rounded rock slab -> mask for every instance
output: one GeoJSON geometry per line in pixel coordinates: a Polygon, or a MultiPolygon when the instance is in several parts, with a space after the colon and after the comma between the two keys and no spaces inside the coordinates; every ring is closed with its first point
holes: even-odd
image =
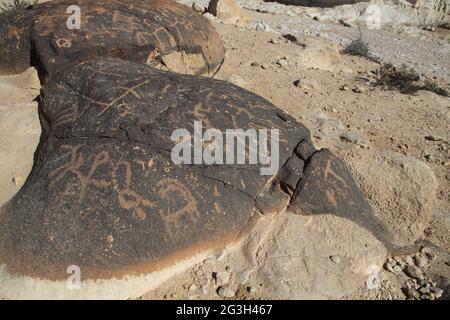
{"type": "Polygon", "coordinates": [[[68,63],[99,56],[108,56],[163,67],[177,72],[193,74],[214,75],[224,61],[224,46],[219,36],[209,21],[188,7],[169,0],[143,1],[144,0],[106,1],[100,2],[93,0],[55,0],[32,6],[12,16],[4,14],[0,14],[0,38],[4,44],[0,50],[2,57],[0,64],[0,74],[14,74],[24,71],[31,65],[37,67],[42,81],[68,63]]]}
{"type": "MultiPolygon", "coordinates": [[[[280,130],[280,165],[286,163],[299,142],[309,138],[309,131],[291,117],[260,97],[226,82],[200,77],[183,75],[157,70],[145,65],[117,59],[92,59],[71,66],[52,77],[44,86],[39,110],[43,126],[43,134],[36,155],[34,168],[25,185],[15,197],[3,207],[0,216],[0,263],[3,267],[2,292],[16,293],[17,283],[27,278],[29,287],[40,289],[27,294],[38,297],[45,288],[49,290],[68,279],[67,268],[73,265],[80,268],[83,281],[97,283],[103,288],[111,281],[148,276],[169,270],[181,262],[224,246],[245,235],[258,219],[254,201],[274,177],[260,175],[260,165],[174,165],[170,151],[176,144],[170,139],[174,129],[185,128],[192,132],[194,121],[202,121],[205,129],[262,128],[280,130]]],[[[72,297],[73,293],[67,292],[57,298],[72,297]]],[[[150,282],[148,291],[157,283],[150,282]]]]}

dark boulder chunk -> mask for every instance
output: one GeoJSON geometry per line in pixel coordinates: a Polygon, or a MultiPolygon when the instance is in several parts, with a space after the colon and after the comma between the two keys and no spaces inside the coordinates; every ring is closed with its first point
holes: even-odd
{"type": "Polygon", "coordinates": [[[288,190],[289,193],[295,190],[299,181],[303,178],[304,161],[299,158],[294,154],[286,163],[279,173],[279,177],[281,185],[285,187],[285,190],[288,190]]]}
{"type": "MultiPolygon", "coordinates": [[[[184,75],[158,70],[146,65],[108,58],[94,59],[69,66],[51,77],[43,89],[39,108],[43,126],[42,138],[36,153],[35,165],[24,187],[2,210],[0,217],[0,264],[6,264],[10,279],[27,277],[62,282],[67,278],[66,269],[72,265],[80,266],[84,280],[90,279],[94,281],[143,275],[163,270],[200,252],[206,252],[222,247],[244,235],[260,214],[255,209],[255,200],[274,180],[273,176],[261,175],[261,164],[211,165],[174,164],[171,158],[171,151],[176,144],[170,139],[174,130],[184,128],[192,133],[195,121],[201,121],[205,130],[215,128],[224,132],[228,129],[279,129],[279,161],[281,166],[290,158],[297,144],[309,136],[308,130],[264,99],[229,83],[202,77],[184,75]]],[[[283,207],[286,208],[289,196],[283,193],[283,207]]]]}
{"type": "Polygon", "coordinates": [[[308,215],[325,214],[331,214],[351,220],[374,234],[376,238],[386,245],[389,249],[393,249],[391,245],[393,238],[388,228],[378,219],[351,175],[345,163],[331,153],[329,150],[324,149],[314,153],[307,162],[304,172],[304,176],[297,187],[290,204],[290,209],[296,213],[308,215]]]}
{"type": "Polygon", "coordinates": [[[308,141],[303,141],[299,143],[295,150],[296,155],[302,160],[305,161],[307,161],[317,150],[312,143],[310,139],[306,140],[308,141]]]}

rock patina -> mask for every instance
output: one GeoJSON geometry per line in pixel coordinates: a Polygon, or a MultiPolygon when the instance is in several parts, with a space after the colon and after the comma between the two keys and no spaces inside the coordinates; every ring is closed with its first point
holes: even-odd
{"type": "Polygon", "coordinates": [[[15,74],[25,71],[30,65],[37,67],[42,81],[69,62],[82,61],[95,56],[106,56],[164,67],[173,71],[192,74],[214,75],[223,63],[224,57],[224,47],[218,34],[208,20],[188,7],[170,0],[138,1],[55,0],[35,5],[14,14],[5,13],[0,15],[0,35],[1,49],[0,74],[15,74]],[[68,10],[73,6],[79,6],[80,28],[69,29],[67,24],[72,27],[74,15],[79,11],[68,10]]]}
{"type": "Polygon", "coordinates": [[[35,297],[45,294],[62,297],[121,297],[140,296],[171,275],[161,276],[161,272],[180,263],[224,247],[246,235],[261,215],[276,214],[288,208],[300,214],[336,214],[353,220],[372,232],[388,246],[389,234],[378,221],[343,163],[326,150],[317,151],[310,141],[310,132],[293,118],[262,98],[227,82],[158,70],[146,65],[113,58],[99,58],[77,63],[52,76],[43,88],[39,109],[43,132],[35,157],[34,167],[24,187],[1,211],[0,218],[0,293],[9,297],[35,297]],[[193,131],[194,121],[201,121],[205,129],[279,129],[280,171],[274,176],[260,175],[260,165],[173,165],[171,151],[175,143],[171,139],[172,131],[181,128],[193,131]],[[80,267],[87,290],[71,291],[66,289],[67,268],[73,265],[80,267]],[[113,281],[118,289],[110,289],[108,281],[113,281]],[[132,281],[154,274],[145,281],[132,281]],[[30,290],[21,290],[26,285],[30,290]]]}

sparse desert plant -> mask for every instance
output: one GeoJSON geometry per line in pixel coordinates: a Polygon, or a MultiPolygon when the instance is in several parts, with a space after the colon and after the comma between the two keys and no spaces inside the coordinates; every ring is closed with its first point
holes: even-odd
{"type": "Polygon", "coordinates": [[[367,42],[366,42],[361,38],[363,37],[358,37],[360,38],[354,40],[345,47],[342,52],[346,54],[352,55],[359,56],[371,59],[370,48],[367,42]]]}
{"type": "Polygon", "coordinates": [[[445,88],[441,86],[436,83],[429,81],[431,80],[426,80],[428,81],[425,81],[421,88],[421,90],[425,90],[430,91],[442,96],[449,97],[450,97],[450,92],[445,88]]]}
{"type": "Polygon", "coordinates": [[[420,79],[420,75],[411,67],[404,64],[398,68],[391,64],[383,64],[379,70],[379,75],[380,77],[379,84],[393,88],[399,89],[402,93],[411,93],[417,91],[416,87],[417,83],[420,79]]]}
{"type": "Polygon", "coordinates": [[[423,81],[419,73],[413,68],[404,64],[399,67],[394,66],[391,64],[383,64],[378,71],[379,77],[378,84],[389,88],[396,89],[403,93],[410,94],[422,90],[430,91],[443,96],[449,96],[449,91],[435,82],[428,79],[423,81]]]}

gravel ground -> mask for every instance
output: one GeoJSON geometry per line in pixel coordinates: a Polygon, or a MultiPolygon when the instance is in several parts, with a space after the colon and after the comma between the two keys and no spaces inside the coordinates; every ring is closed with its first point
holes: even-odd
{"type": "MultiPolygon", "coordinates": [[[[407,64],[413,66],[418,72],[431,76],[437,76],[450,82],[450,39],[437,39],[437,34],[414,27],[400,28],[398,32],[393,32],[382,30],[361,29],[343,26],[338,24],[319,22],[310,17],[299,16],[304,14],[302,7],[271,2],[267,3],[261,0],[236,1],[247,9],[253,20],[248,28],[276,32],[282,34],[290,33],[291,34],[316,35],[334,41],[342,47],[361,36],[364,41],[368,43],[373,56],[379,58],[381,62],[391,63],[395,65],[407,64]],[[263,11],[268,13],[256,12],[263,11]]],[[[207,6],[209,0],[180,0],[179,2],[189,5],[196,3],[207,6]]]]}
{"type": "Polygon", "coordinates": [[[377,57],[382,61],[398,65],[405,63],[414,66],[417,71],[429,75],[434,75],[450,81],[450,42],[439,41],[439,42],[428,40],[425,35],[420,35],[427,31],[417,30],[417,36],[413,37],[394,33],[382,30],[368,30],[345,27],[340,25],[323,23],[310,19],[299,17],[288,17],[280,15],[273,15],[267,20],[267,14],[258,13],[254,12],[252,16],[254,20],[251,26],[256,27],[260,24],[264,24],[276,32],[309,35],[317,35],[332,40],[342,46],[348,44],[351,40],[356,39],[361,36],[364,41],[368,43],[373,55],[377,57]]]}

